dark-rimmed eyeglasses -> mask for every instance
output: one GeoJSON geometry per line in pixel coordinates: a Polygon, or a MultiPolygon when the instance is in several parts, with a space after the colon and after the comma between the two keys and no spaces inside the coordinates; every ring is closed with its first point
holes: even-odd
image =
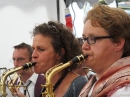
{"type": "Polygon", "coordinates": [[[87,43],[91,45],[91,44],[95,44],[96,42],[96,40],[101,39],[110,38],[114,38],[111,36],[101,36],[93,37],[95,36],[90,36],[86,38],[83,38],[83,37],[79,39],[80,44],[83,45],[84,42],[87,41],[87,43]]]}

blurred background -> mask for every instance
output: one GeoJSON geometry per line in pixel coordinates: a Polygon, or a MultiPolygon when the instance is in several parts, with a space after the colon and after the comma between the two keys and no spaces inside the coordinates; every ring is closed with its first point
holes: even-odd
{"type": "Polygon", "coordinates": [[[13,63],[11,63],[12,56],[13,50],[13,46],[21,43],[22,41],[31,45],[32,43],[32,38],[30,32],[32,32],[34,27],[37,25],[47,21],[52,20],[59,21],[65,24],[68,28],[72,29],[72,33],[78,38],[82,36],[83,26],[83,22],[84,18],[87,14],[87,12],[91,9],[94,4],[100,3],[108,5],[112,7],[119,7],[123,9],[129,14],[130,14],[130,10],[129,12],[130,6],[130,1],[128,0],[81,0],[0,0],[0,68],[7,67],[5,68],[9,68],[13,67],[13,63]]]}

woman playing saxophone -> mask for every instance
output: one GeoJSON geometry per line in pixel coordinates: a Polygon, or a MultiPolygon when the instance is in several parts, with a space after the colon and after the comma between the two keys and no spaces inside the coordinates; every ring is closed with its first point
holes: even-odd
{"type": "MultiPolygon", "coordinates": [[[[32,46],[33,50],[32,59],[33,57],[33,62],[36,62],[36,64],[34,67],[34,71],[39,74],[43,73],[44,75],[50,68],[54,69],[58,67],[57,64],[64,65],[65,65],[64,63],[67,63],[68,61],[76,56],[81,54],[81,48],[78,42],[71,31],[65,27],[66,26],[61,23],[52,21],[47,22],[49,23],[44,23],[39,25],[35,27],[32,33],[33,37],[33,41],[32,46]],[[59,64],[62,63],[63,63],[63,64],[59,64]]],[[[65,68],[64,67],[58,72],[54,75],[51,81],[54,86],[49,88],[53,88],[54,96],[57,97],[78,97],[79,93],[83,87],[87,80],[85,77],[81,76],[74,72],[75,69],[78,68],[78,64],[75,63],[65,68]]],[[[51,97],[53,96],[48,96],[51,97]]],[[[42,95],[40,96],[42,97],[42,95]]]]}

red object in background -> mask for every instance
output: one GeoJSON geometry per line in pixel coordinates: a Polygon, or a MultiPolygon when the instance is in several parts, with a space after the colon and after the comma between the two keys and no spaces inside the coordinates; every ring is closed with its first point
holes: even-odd
{"type": "Polygon", "coordinates": [[[66,27],[70,29],[71,31],[73,29],[72,18],[70,14],[66,14],[68,15],[65,15],[66,25],[66,27]]]}
{"type": "Polygon", "coordinates": [[[72,19],[69,9],[69,8],[65,8],[65,15],[66,27],[70,29],[72,32],[73,28],[72,19]]]}

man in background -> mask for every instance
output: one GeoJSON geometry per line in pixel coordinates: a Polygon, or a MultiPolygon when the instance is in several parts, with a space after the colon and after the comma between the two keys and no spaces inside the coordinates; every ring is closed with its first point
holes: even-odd
{"type": "MultiPolygon", "coordinates": [[[[20,87],[18,91],[17,89],[17,93],[14,94],[19,96],[17,97],[39,97],[39,96],[41,92],[41,88],[42,90],[41,84],[44,84],[45,80],[44,81],[44,77],[45,76],[34,73],[33,68],[33,66],[31,69],[27,70],[20,70],[16,72],[19,74],[22,81],[22,85],[26,86],[26,88],[24,87],[20,87]]],[[[30,45],[25,43],[20,43],[22,44],[16,45],[14,47],[13,55],[12,57],[15,68],[22,66],[22,65],[32,61],[32,57],[31,56],[33,51],[31,46],[30,45]]]]}

